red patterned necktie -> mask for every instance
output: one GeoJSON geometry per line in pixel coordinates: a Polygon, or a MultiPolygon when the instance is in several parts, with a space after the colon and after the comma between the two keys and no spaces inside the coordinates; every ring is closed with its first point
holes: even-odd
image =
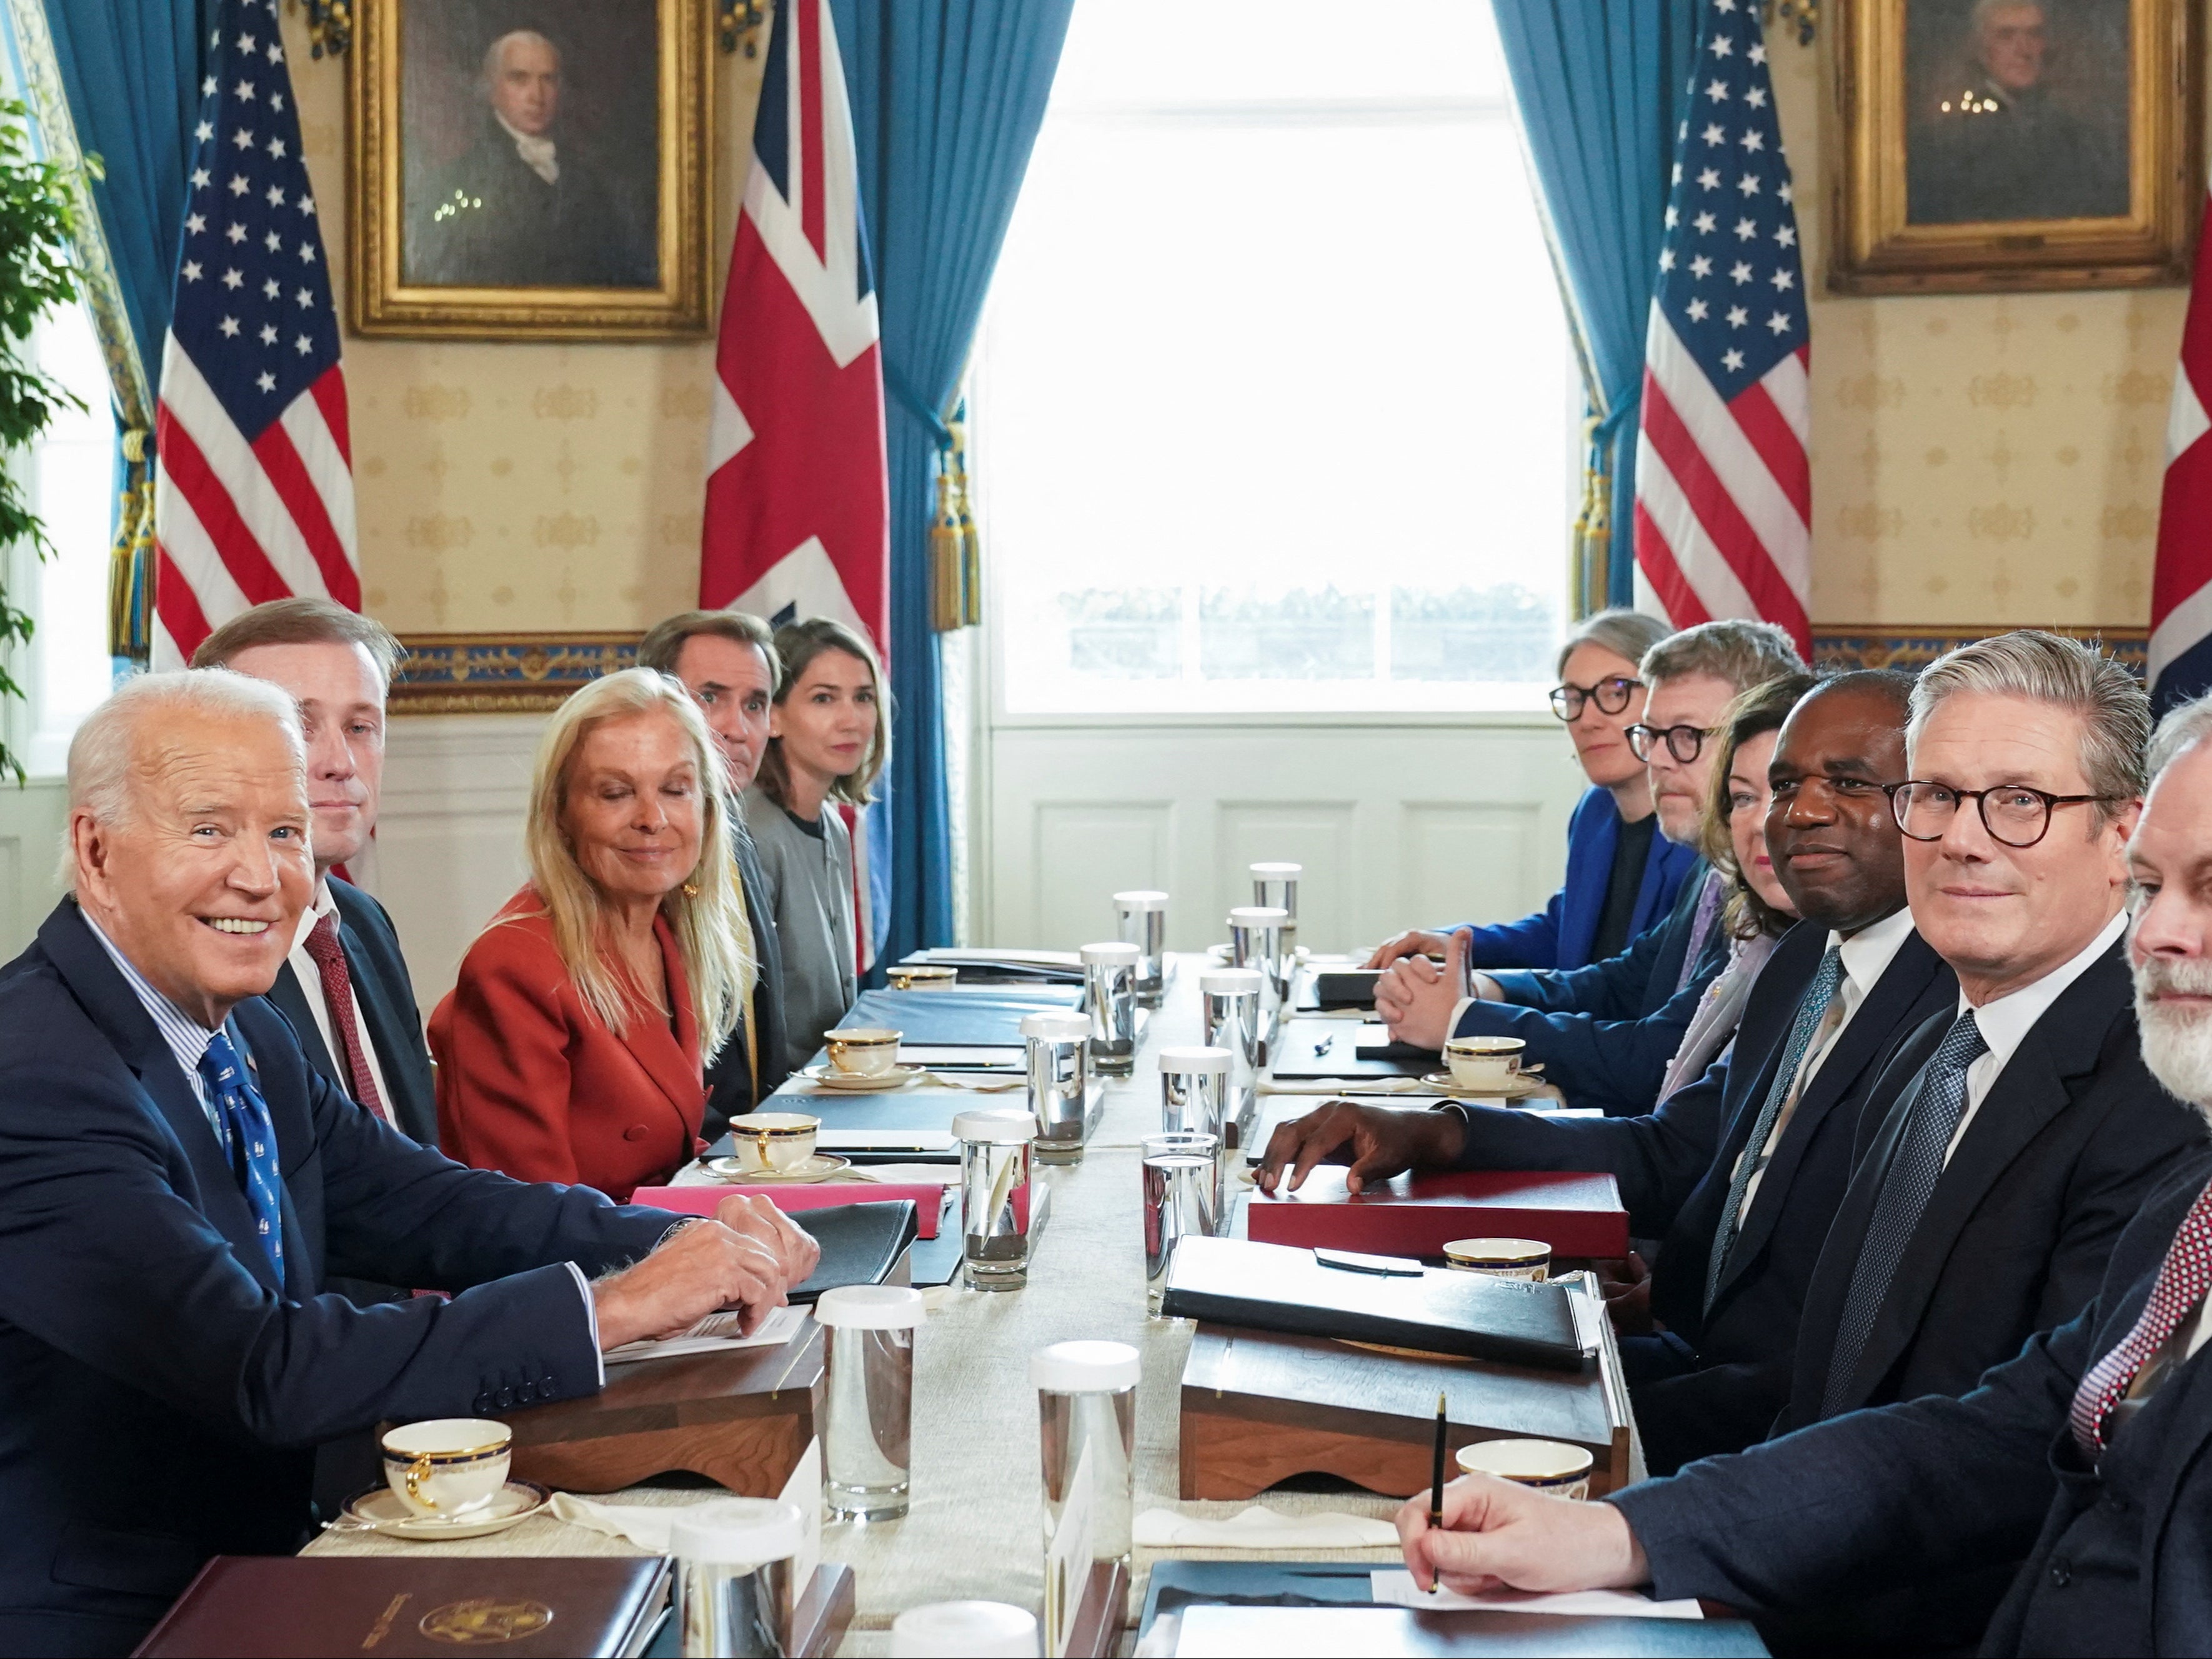
{"type": "Polygon", "coordinates": [[[305,941],[305,949],[316,964],[331,1024],[339,1039],[354,1098],[374,1115],[389,1122],[389,1114],[379,1094],[355,1015],[355,1002],[348,967],[337,932],[336,912],[320,917],[305,941]]]}
{"type": "Polygon", "coordinates": [[[2186,1316],[2203,1301],[2212,1285],[2212,1183],[2208,1183],[2180,1224],[2147,1304],[2130,1334],[2092,1367],[2077,1389],[2069,1417],[2075,1443],[2094,1463],[2105,1448],[2104,1424],[2115,1405],[2123,1398],[2143,1365],[2162,1349],[2186,1316]]]}

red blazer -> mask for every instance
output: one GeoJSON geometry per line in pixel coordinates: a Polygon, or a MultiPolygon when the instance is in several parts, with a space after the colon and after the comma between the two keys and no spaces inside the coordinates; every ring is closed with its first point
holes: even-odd
{"type": "Polygon", "coordinates": [[[459,1162],[529,1181],[586,1184],[624,1202],[636,1186],[661,1183],[703,1149],[698,1139],[705,1100],[700,1042],[688,982],[672,931],[663,917],[654,923],[675,1012],[674,1026],[650,1009],[634,1013],[618,1038],[585,1006],[558,953],[549,918],[535,914],[536,895],[526,888],[468,950],[456,984],[429,1019],[428,1041],[438,1066],[436,1089],[441,1150],[459,1162]]]}

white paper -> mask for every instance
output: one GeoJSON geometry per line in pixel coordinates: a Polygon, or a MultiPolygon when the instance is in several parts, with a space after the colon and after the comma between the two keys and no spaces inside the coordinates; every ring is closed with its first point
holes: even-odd
{"type": "Polygon", "coordinates": [[[793,1558],[790,1581],[794,1598],[804,1595],[821,1560],[825,1501],[822,1445],[818,1436],[811,1441],[778,1497],[798,1506],[806,1521],[800,1547],[793,1558]]]}
{"type": "Polygon", "coordinates": [[[1334,1511],[1300,1515],[1284,1514],[1255,1504],[1231,1517],[1196,1516],[1164,1507],[1147,1510],[1134,1518],[1132,1540],[1137,1547],[1151,1548],[1233,1548],[1252,1550],[1395,1547],[1400,1540],[1394,1524],[1387,1520],[1334,1511]]]}
{"type": "Polygon", "coordinates": [[[875,1130],[823,1127],[817,1132],[817,1148],[826,1152],[883,1150],[941,1152],[952,1151],[957,1143],[949,1131],[911,1130],[875,1130]]]}
{"type": "Polygon", "coordinates": [[[1057,1528],[1046,1550],[1044,1568],[1048,1656],[1057,1659],[1066,1653],[1077,1615],[1089,1581],[1097,1507],[1091,1447],[1087,1439],[1067,1486],[1057,1528]]]}
{"type": "Polygon", "coordinates": [[[1376,1603],[1427,1610],[1484,1609],[1565,1615],[1637,1617],[1694,1620],[1704,1618],[1698,1601],[1689,1599],[1659,1601],[1633,1592],[1604,1589],[1551,1594],[1503,1591],[1480,1595],[1465,1595],[1446,1590],[1431,1593],[1419,1590],[1408,1569],[1376,1569],[1371,1575],[1371,1594],[1376,1603]]]}
{"type": "Polygon", "coordinates": [[[893,1184],[949,1186],[957,1183],[961,1176],[958,1165],[948,1164],[911,1164],[855,1166],[840,1175],[840,1181],[893,1184]]]}
{"type": "Polygon", "coordinates": [[[775,1309],[757,1331],[749,1337],[741,1334],[741,1313],[732,1311],[708,1316],[678,1337],[636,1340],[609,1351],[603,1356],[608,1364],[785,1344],[805,1326],[809,1310],[796,1306],[775,1309]]]}

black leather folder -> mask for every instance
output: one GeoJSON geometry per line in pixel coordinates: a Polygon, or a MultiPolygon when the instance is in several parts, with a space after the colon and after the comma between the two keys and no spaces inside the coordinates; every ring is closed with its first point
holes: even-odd
{"type": "Polygon", "coordinates": [[[1364,1341],[1493,1362],[1571,1371],[1583,1370],[1586,1358],[1566,1285],[1501,1279],[1449,1268],[1426,1268],[1409,1260],[1368,1257],[1227,1238],[1188,1237],[1177,1246],[1162,1306],[1164,1315],[1293,1334],[1364,1341]]]}
{"type": "Polygon", "coordinates": [[[911,1199],[817,1208],[800,1212],[794,1218],[819,1244],[822,1255],[813,1274],[787,1293],[792,1304],[811,1304],[824,1291],[833,1288],[882,1283],[919,1233],[916,1210],[911,1199]]]}
{"type": "Polygon", "coordinates": [[[1323,1012],[1371,1007],[1376,985],[1386,969],[1319,969],[1313,975],[1314,1006],[1323,1012]]]}

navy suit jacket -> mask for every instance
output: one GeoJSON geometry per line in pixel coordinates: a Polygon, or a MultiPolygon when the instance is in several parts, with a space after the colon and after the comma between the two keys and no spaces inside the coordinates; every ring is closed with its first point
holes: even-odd
{"type": "Polygon", "coordinates": [[[708,1095],[701,1134],[711,1145],[726,1132],[730,1118],[751,1111],[789,1077],[787,1027],[784,1005],[782,959],[773,918],[773,908],[755,846],[740,814],[733,822],[732,848],[752,932],[757,975],[751,1010],[752,1037],[758,1064],[758,1099],[755,1098],[751,1070],[747,1058],[746,1031],[738,1030],[706,1066],[704,1075],[708,1095]]]}
{"type": "MultiPolygon", "coordinates": [[[[421,1146],[436,1146],[436,1112],[434,1075],[421,1018],[396,930],[383,906],[368,893],[332,875],[328,882],[339,918],[339,937],[366,1030],[362,1034],[374,1050],[395,1124],[421,1146]]],[[[307,998],[321,998],[320,986],[303,987],[288,960],[267,996],[289,1020],[303,1053],[314,1069],[349,1095],[352,1082],[325,1042],[307,998]]]]}
{"type": "MultiPolygon", "coordinates": [[[[1611,792],[1592,786],[1579,800],[1569,822],[1567,860],[1563,884],[1541,909],[1517,921],[1484,925],[1462,924],[1470,940],[1469,964],[1477,969],[1571,969],[1587,965],[1606,902],[1621,820],[1611,792]]],[[[1673,843],[1654,833],[1628,929],[1632,939],[1667,916],[1687,875],[1698,860],[1694,848],[1673,843]]]]}
{"type": "Polygon", "coordinates": [[[566,1261],[593,1275],[642,1257],[667,1230],[666,1213],[618,1207],[590,1189],[527,1185],[454,1164],[362,1111],[307,1064],[288,1022],[263,998],[240,1004],[232,1017],[275,1126],[283,1182],[284,1281],[280,1285],[253,1233],[251,1213],[199,1102],[156,1028],[70,900],[64,900],[0,976],[0,1652],[127,1651],[211,1554],[289,1553],[302,1541],[315,1444],[392,1419],[477,1415],[594,1392],[600,1375],[588,1319],[566,1261]],[[365,1307],[319,1291],[330,1273],[445,1289],[454,1296],[365,1307]]]}
{"type": "Polygon", "coordinates": [[[1706,988],[1728,963],[1729,943],[1722,928],[1713,926],[1687,981],[1677,988],[1694,927],[1696,908],[1707,867],[1701,860],[1681,886],[1673,909],[1660,926],[1648,929],[1614,957],[1570,971],[1495,974],[1505,1001],[1474,1001],[1464,1012],[1452,1035],[1516,1036],[1526,1040],[1525,1062],[1544,1064],[1546,1080],[1559,1086],[1572,1106],[1600,1109],[1610,1115],[1632,1115],[1653,1109],[1667,1067],[1706,988]]]}
{"type": "Polygon", "coordinates": [[[1916,933],[1907,936],[1804,1092],[1754,1197],[1709,1314],[1703,1305],[1708,1264],[1735,1166],[1770,1091],[1799,1006],[1825,951],[1828,929],[1808,921],[1785,934],[1754,983],[1732,1048],[1698,1079],[1679,1089],[1650,1113],[1633,1118],[1561,1118],[1487,1107],[1464,1107],[1469,1126],[1462,1168],[1605,1170],[1617,1177],[1635,1234],[1663,1239],[1652,1273],[1651,1312],[1672,1334],[1675,1364],[1647,1369],[1633,1389],[1648,1466],[1662,1474],[1707,1454],[1738,1449],[1763,1437],[1787,1398],[1803,1296],[1850,1175],[1858,1115],[1886,1058],[1934,1012],[1956,1004],[1956,978],[1916,933]]]}
{"type": "Polygon", "coordinates": [[[1647,1556],[1659,1596],[1710,1598],[1760,1614],[1837,1602],[1887,1586],[1930,1588],[2021,1564],[1982,1640],[1984,1654],[2200,1654],[2212,1651],[2212,1348],[2179,1366],[2112,1439],[2094,1469],[2075,1447],[2067,1419],[2081,1377],[2134,1328],[2179,1225],[2212,1172],[2202,1152],[2176,1161],[2119,1237],[2090,1304],[2057,1330],[2035,1336],[1961,1398],[1939,1395],[1846,1414],[1734,1455],[1697,1462],[1674,1478],[1644,1482],[1614,1496],[1647,1556]]]}

